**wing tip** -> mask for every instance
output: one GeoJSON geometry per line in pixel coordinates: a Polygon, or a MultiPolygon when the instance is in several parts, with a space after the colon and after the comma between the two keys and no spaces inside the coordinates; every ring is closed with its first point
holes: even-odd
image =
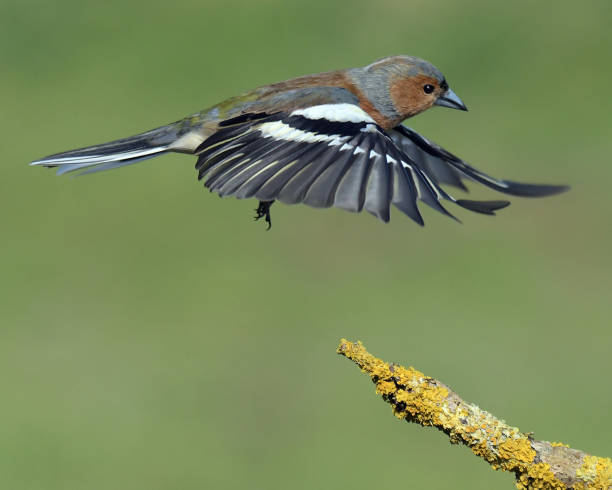
{"type": "MultiPolygon", "coordinates": [[[[546,186],[541,186],[546,188],[547,189],[545,194],[541,194],[542,197],[560,194],[569,191],[572,187],[568,185],[548,185],[546,186]]],[[[538,196],[533,196],[536,197],[540,197],[538,196]]]]}
{"type": "Polygon", "coordinates": [[[425,227],[425,222],[421,215],[420,217],[419,215],[419,219],[412,218],[414,222],[418,224],[421,227],[425,227]]]}
{"type": "Polygon", "coordinates": [[[568,185],[531,184],[509,181],[505,181],[507,188],[500,191],[522,197],[547,197],[563,193],[568,191],[572,188],[568,185]]]}
{"type": "Polygon", "coordinates": [[[368,212],[373,216],[384,223],[389,223],[390,221],[390,214],[388,209],[387,208],[387,212],[379,212],[372,210],[367,209],[368,212]]]}
{"type": "Polygon", "coordinates": [[[495,211],[508,207],[510,205],[509,201],[502,200],[486,201],[481,201],[471,200],[459,199],[454,202],[465,209],[482,214],[491,215],[495,215],[495,211]]]}

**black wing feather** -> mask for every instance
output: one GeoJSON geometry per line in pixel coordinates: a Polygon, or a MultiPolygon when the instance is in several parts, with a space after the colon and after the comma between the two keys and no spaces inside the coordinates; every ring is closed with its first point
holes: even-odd
{"type": "Polygon", "coordinates": [[[314,166],[313,164],[327,149],[323,147],[319,147],[315,146],[304,153],[293,163],[281,169],[262,186],[256,195],[257,198],[264,201],[276,199],[280,197],[280,192],[290,179],[302,170],[306,168],[314,166]]]}
{"type": "Polygon", "coordinates": [[[295,151],[295,146],[289,143],[279,145],[277,142],[273,149],[264,149],[254,154],[245,154],[244,158],[241,162],[237,162],[235,169],[229,169],[225,176],[221,176],[218,183],[210,190],[218,188],[222,195],[229,195],[240,187],[244,182],[258,171],[262,166],[264,159],[269,152],[275,151],[279,158],[290,153],[295,151]]]}
{"type": "MultiPolygon", "coordinates": [[[[205,186],[221,195],[242,198],[254,197],[266,202],[277,200],[290,204],[302,202],[314,207],[328,207],[332,205],[355,212],[365,209],[383,221],[389,221],[391,204],[422,226],[423,220],[416,203],[420,200],[443,214],[455,218],[441,205],[441,200],[448,200],[475,212],[490,214],[507,205],[507,201],[484,201],[456,200],[440,187],[441,182],[463,187],[461,177],[484,181],[489,185],[507,186],[507,182],[489,178],[407,128],[400,126],[388,134],[364,114],[363,121],[353,117],[348,121],[329,120],[319,114],[310,118],[299,112],[280,114],[246,114],[221,123],[218,130],[200,145],[196,151],[199,157],[196,165],[200,179],[205,179],[205,186]]],[[[525,189],[520,185],[511,189],[525,189]]]]}
{"type": "Polygon", "coordinates": [[[331,207],[334,203],[335,195],[339,184],[345,174],[353,163],[353,153],[346,151],[339,154],[337,159],[330,163],[308,188],[304,197],[304,203],[313,207],[331,207]]]}
{"type": "Polygon", "coordinates": [[[363,208],[365,200],[365,187],[371,164],[370,160],[367,153],[363,152],[354,157],[351,165],[339,183],[335,194],[334,205],[342,209],[353,212],[360,212],[363,208]]]}
{"type": "Polygon", "coordinates": [[[259,163],[252,168],[252,172],[247,173],[247,175],[252,174],[246,178],[233,194],[238,198],[249,198],[254,197],[262,186],[281,169],[285,167],[281,161],[274,161],[273,162],[259,163]]]}
{"type": "Polygon", "coordinates": [[[389,209],[392,196],[392,180],[393,176],[389,165],[386,159],[386,149],[384,143],[384,139],[378,139],[373,146],[374,155],[371,172],[366,191],[365,209],[369,212],[383,221],[388,222],[390,218],[390,211],[389,209]]]}
{"type": "Polygon", "coordinates": [[[397,208],[412,219],[417,223],[423,227],[424,221],[418,209],[416,200],[417,192],[412,176],[404,166],[398,162],[393,162],[394,180],[394,189],[392,202],[397,208]]]}
{"type": "Polygon", "coordinates": [[[471,166],[456,156],[434,143],[428,140],[410,128],[400,125],[394,128],[395,141],[408,153],[420,155],[415,162],[421,165],[423,171],[427,172],[436,178],[437,182],[446,183],[460,187],[465,188],[461,181],[462,176],[478,182],[492,189],[506,194],[525,197],[542,197],[557,194],[568,190],[569,186],[557,185],[530,184],[498,179],[492,177],[471,166]],[[398,133],[405,138],[397,137],[398,133]]]}
{"type": "Polygon", "coordinates": [[[323,172],[332,165],[335,160],[339,157],[340,150],[337,146],[335,151],[324,153],[320,158],[316,159],[309,165],[305,166],[298,172],[292,176],[290,180],[280,190],[278,194],[278,200],[287,204],[293,204],[305,201],[305,197],[312,185],[323,172]]]}

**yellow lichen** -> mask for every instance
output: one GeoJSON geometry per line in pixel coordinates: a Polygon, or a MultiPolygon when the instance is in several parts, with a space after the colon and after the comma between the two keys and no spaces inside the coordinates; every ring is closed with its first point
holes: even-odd
{"type": "Polygon", "coordinates": [[[590,485],[590,486],[586,488],[606,489],[612,488],[612,461],[608,458],[602,458],[589,455],[585,455],[581,468],[576,471],[576,476],[581,480],[590,485]]]}
{"type": "Polygon", "coordinates": [[[393,393],[396,389],[394,383],[392,382],[383,381],[378,383],[377,384],[376,389],[378,394],[384,395],[393,393]]]}
{"type": "Polygon", "coordinates": [[[498,448],[498,452],[501,458],[510,461],[514,460],[523,463],[530,463],[534,460],[536,453],[532,448],[529,440],[526,438],[509,439],[501,443],[498,448]]]}
{"type": "Polygon", "coordinates": [[[391,404],[396,417],[427,426],[433,426],[449,435],[451,443],[465,443],[474,454],[486,460],[493,468],[514,473],[518,489],[540,489],[551,490],[568,488],[564,482],[571,482],[574,490],[596,489],[601,490],[612,489],[612,463],[610,459],[584,455],[582,467],[576,471],[576,454],[585,454],[571,449],[565,444],[534,441],[531,434],[525,434],[475,405],[465,402],[440,382],[411,367],[407,368],[394,364],[389,364],[369,354],[361,342],[353,343],[342,338],[337,351],[356,363],[376,383],[376,392],[391,404]],[[566,468],[556,462],[546,463],[545,455],[554,448],[558,458],[563,461],[563,448],[568,448],[566,468]]]}
{"type": "Polygon", "coordinates": [[[563,483],[556,478],[549,465],[545,463],[538,463],[529,466],[526,471],[522,473],[518,476],[516,485],[518,489],[541,489],[545,490],[564,489],[568,488],[563,483]]]}

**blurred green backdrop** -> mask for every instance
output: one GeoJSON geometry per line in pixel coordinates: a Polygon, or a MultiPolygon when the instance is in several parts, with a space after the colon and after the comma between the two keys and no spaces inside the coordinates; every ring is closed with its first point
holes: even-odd
{"type": "MultiPolygon", "coordinates": [[[[395,420],[366,378],[334,352],[339,338],[362,339],[374,355],[414,366],[444,381],[467,398],[541,439],[560,440],[598,455],[612,455],[611,322],[612,279],[611,117],[612,4],[607,0],[583,2],[395,1],[162,1],[2,0],[0,4],[0,54],[2,257],[0,353],[0,487],[8,489],[153,489],[468,488],[512,488],[511,476],[491,471],[464,448],[451,447],[443,435],[395,420]],[[422,230],[397,212],[385,226],[368,215],[275,205],[273,231],[251,221],[255,202],[216,198],[197,183],[193,158],[172,155],[121,170],[83,178],[61,178],[26,163],[46,154],[133,134],[174,120],[254,86],[307,73],[366,64],[382,55],[412,53],[436,63],[471,110],[467,113],[436,108],[410,122],[412,126],[492,175],[524,181],[572,184],[572,192],[543,200],[517,199],[494,219],[454,209],[463,226],[424,208],[427,226],[422,230]]],[[[473,185],[473,196],[495,198],[495,194],[473,185]]]]}

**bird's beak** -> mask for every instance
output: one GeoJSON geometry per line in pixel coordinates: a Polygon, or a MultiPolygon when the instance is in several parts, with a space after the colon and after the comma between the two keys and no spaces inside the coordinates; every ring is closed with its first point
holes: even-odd
{"type": "Polygon", "coordinates": [[[466,111],[468,110],[467,108],[458,96],[449,88],[445,93],[437,98],[434,104],[435,105],[466,111]]]}

